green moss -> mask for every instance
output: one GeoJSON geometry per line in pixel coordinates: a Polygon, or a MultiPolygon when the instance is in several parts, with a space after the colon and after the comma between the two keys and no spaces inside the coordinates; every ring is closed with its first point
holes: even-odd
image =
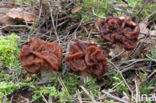
{"type": "MultiPolygon", "coordinates": [[[[42,89],[39,89],[38,86],[33,85],[33,83],[29,82],[30,83],[25,82],[21,82],[17,83],[2,81],[4,82],[0,82],[0,101],[1,103],[4,99],[4,96],[7,95],[8,95],[14,92],[14,90],[16,90],[22,88],[23,86],[27,86],[31,88],[33,88],[34,92],[33,97],[35,100],[40,100],[41,97],[42,99],[42,95],[46,96],[50,96],[49,95],[53,97],[54,100],[57,100],[59,98],[58,102],[59,101],[61,103],[65,100],[65,103],[66,101],[65,99],[69,96],[69,94],[68,90],[64,89],[61,90],[61,91],[57,89],[53,86],[46,86],[42,89]]],[[[67,100],[68,103],[72,101],[68,100],[67,100]]]]}
{"type": "Polygon", "coordinates": [[[14,0],[18,3],[26,3],[31,4],[31,0],[14,0]]]}
{"type": "Polygon", "coordinates": [[[129,3],[130,6],[132,7],[136,7],[137,5],[141,6],[142,0],[130,0],[129,3]]]}
{"type": "MultiPolygon", "coordinates": [[[[135,11],[133,12],[134,14],[138,13],[138,12],[142,7],[143,7],[141,13],[139,13],[143,16],[141,17],[144,18],[148,16],[153,12],[156,10],[156,8],[155,4],[151,3],[152,2],[147,2],[144,7],[143,6],[143,3],[142,4],[142,0],[133,0],[134,4],[135,4],[134,7],[139,8],[135,13],[135,11]]],[[[156,15],[154,15],[153,18],[156,17],[156,15]]]]}
{"type": "Polygon", "coordinates": [[[0,36],[0,63],[1,61],[3,65],[4,64],[6,67],[11,68],[19,68],[20,66],[19,60],[18,59],[20,52],[19,45],[20,47],[20,41],[19,43],[20,37],[15,34],[10,34],[12,35],[4,36],[0,36]]]}
{"type": "MultiPolygon", "coordinates": [[[[125,8],[126,11],[132,15],[136,15],[139,16],[140,20],[142,20],[148,16],[153,12],[156,10],[156,7],[154,3],[151,2],[153,1],[148,1],[148,2],[141,0],[129,0],[128,2],[130,7],[132,8],[125,8]],[[146,3],[146,4],[143,3],[147,2],[146,3]],[[139,15],[137,14],[140,13],[139,15]]],[[[156,15],[154,15],[151,17],[152,19],[156,18],[156,15]]],[[[117,13],[119,14],[119,17],[121,14],[125,14],[122,12],[117,13]]],[[[118,1],[123,2],[121,0],[118,1]]]]}
{"type": "Polygon", "coordinates": [[[79,13],[75,13],[77,14],[72,14],[68,15],[70,16],[70,18],[80,19],[81,18],[81,14],[79,13]]]}
{"type": "Polygon", "coordinates": [[[66,87],[69,92],[69,94],[75,94],[77,90],[82,83],[80,83],[79,79],[81,78],[79,76],[72,73],[66,73],[65,75],[61,75],[61,79],[62,78],[64,83],[66,87]],[[72,87],[72,88],[71,89],[71,87],[72,87]]]}
{"type": "Polygon", "coordinates": [[[113,77],[114,81],[113,86],[114,86],[118,85],[115,89],[116,92],[121,93],[124,91],[126,94],[130,94],[128,93],[128,89],[122,80],[121,76],[119,74],[115,74],[113,77]],[[119,84],[119,83],[120,83],[121,84],[119,84]]]}
{"type": "MultiPolygon", "coordinates": [[[[154,82],[156,81],[151,81],[149,82],[148,80],[147,82],[143,82],[140,86],[139,89],[140,87],[140,93],[143,94],[150,94],[151,92],[154,88],[154,82]]],[[[139,76],[141,81],[143,81],[147,78],[147,74],[145,73],[139,72],[139,76]]]]}
{"type": "Polygon", "coordinates": [[[154,59],[152,60],[156,60],[156,47],[154,47],[154,49],[150,52],[152,53],[147,54],[147,56],[150,60],[154,59]]]}
{"type": "Polygon", "coordinates": [[[13,78],[12,77],[10,74],[7,74],[3,71],[1,71],[0,74],[0,81],[8,81],[13,78]]]}
{"type": "Polygon", "coordinates": [[[72,102],[70,100],[66,100],[67,97],[69,97],[69,93],[67,89],[62,89],[60,90],[53,86],[47,86],[42,89],[38,89],[36,86],[34,89],[34,93],[33,97],[35,100],[39,100],[42,96],[42,95],[47,96],[53,96],[51,97],[55,100],[54,101],[58,99],[59,97],[59,100],[57,101],[61,102],[61,103],[66,101],[67,102],[72,102]]]}
{"type": "Polygon", "coordinates": [[[97,97],[99,92],[100,92],[100,86],[96,83],[96,79],[94,78],[89,81],[84,83],[84,86],[87,90],[92,92],[94,97],[97,97]]]}
{"type": "Polygon", "coordinates": [[[128,96],[129,94],[128,89],[126,85],[125,85],[121,76],[119,76],[121,75],[117,73],[112,71],[108,70],[109,75],[104,78],[102,78],[105,83],[106,84],[107,84],[105,88],[114,88],[114,91],[118,93],[122,93],[125,92],[128,96]]]}
{"type": "MultiPolygon", "coordinates": [[[[148,3],[146,8],[144,9],[143,9],[142,13],[145,17],[148,16],[156,10],[156,8],[155,4],[149,3],[148,3]]],[[[156,14],[152,16],[152,18],[156,18],[156,14]]]]}
{"type": "MultiPolygon", "coordinates": [[[[113,9],[111,3],[111,1],[107,0],[83,0],[83,6],[81,10],[79,10],[81,11],[73,15],[81,14],[81,16],[85,23],[86,22],[87,22],[91,20],[91,19],[95,19],[97,17],[104,18],[106,15],[111,13],[112,15],[113,9]]],[[[79,3],[77,0],[77,5],[79,5],[79,3]]]]}
{"type": "Polygon", "coordinates": [[[0,82],[0,102],[2,102],[4,96],[7,95],[11,94],[14,90],[20,88],[19,84],[16,84],[12,82],[0,82]]]}
{"type": "Polygon", "coordinates": [[[147,82],[143,83],[140,87],[140,93],[143,94],[150,94],[151,92],[154,88],[154,84],[150,82],[147,82]]]}
{"type": "Polygon", "coordinates": [[[40,89],[35,89],[34,93],[35,93],[33,96],[34,99],[38,99],[39,98],[43,95],[47,95],[47,94],[55,98],[57,97],[59,92],[56,88],[52,86],[53,87],[44,87],[43,89],[39,90],[40,89]]]}

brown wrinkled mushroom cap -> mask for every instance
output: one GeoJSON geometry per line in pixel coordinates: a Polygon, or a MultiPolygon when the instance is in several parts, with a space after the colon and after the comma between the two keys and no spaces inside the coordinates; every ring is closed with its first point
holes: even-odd
{"type": "Polygon", "coordinates": [[[29,73],[36,73],[40,71],[41,69],[46,72],[50,72],[54,70],[54,71],[58,71],[59,67],[61,66],[62,60],[62,47],[57,43],[50,43],[42,40],[38,38],[34,37],[35,38],[31,38],[28,44],[29,45],[24,45],[22,48],[21,53],[19,59],[23,66],[25,70],[29,73]]]}
{"type": "Polygon", "coordinates": [[[66,57],[66,64],[75,72],[84,72],[84,71],[90,74],[91,74],[97,78],[100,79],[101,76],[106,72],[108,68],[107,66],[107,62],[105,58],[107,56],[106,51],[102,50],[101,48],[96,46],[96,44],[88,43],[83,43],[78,42],[74,43],[71,47],[70,51],[70,55],[66,57]]]}
{"type": "Polygon", "coordinates": [[[126,49],[124,50],[131,50],[135,48],[137,44],[138,38],[138,37],[140,30],[139,26],[137,25],[133,22],[132,22],[130,18],[126,17],[108,17],[106,18],[100,22],[99,29],[100,27],[101,36],[102,40],[107,42],[117,43],[118,44],[124,48],[126,49]]]}

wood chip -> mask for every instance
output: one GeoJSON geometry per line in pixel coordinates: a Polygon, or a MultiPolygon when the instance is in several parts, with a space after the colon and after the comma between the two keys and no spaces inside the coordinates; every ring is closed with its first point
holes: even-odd
{"type": "Polygon", "coordinates": [[[8,13],[6,15],[11,18],[18,20],[21,20],[27,23],[33,24],[36,18],[37,18],[33,12],[30,11],[32,10],[28,11],[27,11],[22,8],[13,8],[11,9],[10,9],[8,13]]]}
{"type": "Polygon", "coordinates": [[[141,33],[148,34],[149,30],[147,27],[147,23],[145,22],[141,22],[140,24],[139,22],[140,32],[141,33]]]}
{"type": "Polygon", "coordinates": [[[71,13],[74,14],[81,10],[83,6],[82,2],[81,4],[77,6],[71,10],[71,13]]]}

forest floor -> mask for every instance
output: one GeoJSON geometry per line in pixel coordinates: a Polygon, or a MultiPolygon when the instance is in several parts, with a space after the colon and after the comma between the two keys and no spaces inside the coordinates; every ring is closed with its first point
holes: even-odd
{"type": "Polygon", "coordinates": [[[121,103],[138,103],[142,101],[150,103],[156,101],[156,46],[156,1],[154,0],[82,0],[1,0],[0,3],[0,103],[121,103]],[[31,37],[37,37],[43,40],[54,43],[55,42],[59,43],[63,48],[63,60],[58,75],[50,78],[50,81],[46,82],[41,81],[41,73],[34,74],[30,74],[25,71],[18,60],[22,46],[28,43],[28,42],[31,37]],[[107,58],[108,71],[99,79],[93,78],[90,80],[83,82],[81,79],[81,75],[73,72],[65,63],[65,57],[69,54],[70,46],[77,41],[91,43],[89,42],[94,42],[102,47],[110,50],[110,57],[107,58]],[[114,44],[108,44],[101,41],[98,25],[99,21],[109,16],[116,17],[127,16],[140,27],[140,32],[137,45],[135,49],[128,52],[128,55],[123,55],[123,52],[117,54],[113,52],[114,48],[114,44]]]}

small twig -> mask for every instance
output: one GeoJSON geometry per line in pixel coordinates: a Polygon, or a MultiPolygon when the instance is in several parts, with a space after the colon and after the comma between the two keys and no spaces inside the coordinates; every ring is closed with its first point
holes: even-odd
{"type": "MultiPolygon", "coordinates": [[[[75,95],[71,95],[65,99],[64,98],[64,102],[66,100],[72,99],[72,97],[74,97],[78,94],[73,94],[75,95]]],[[[89,90],[95,89],[97,87],[92,87],[94,88],[90,88],[89,90]]],[[[84,93],[84,91],[80,91],[80,94],[84,93]]]]}
{"type": "Polygon", "coordinates": [[[155,14],[156,14],[156,11],[153,12],[144,19],[143,21],[147,21],[148,19],[149,18],[155,14]]]}
{"type": "Polygon", "coordinates": [[[123,76],[121,71],[120,70],[116,65],[115,67],[115,64],[110,61],[107,61],[113,65],[122,78],[124,83],[128,88],[132,95],[133,93],[132,89],[131,89],[123,76]]]}
{"type": "Polygon", "coordinates": [[[136,92],[136,96],[135,100],[136,98],[136,103],[138,103],[138,98],[140,102],[140,94],[137,82],[136,78],[135,80],[136,92]]]}
{"type": "Polygon", "coordinates": [[[145,82],[146,81],[156,73],[156,70],[155,70],[142,82],[145,82]]]}
{"type": "Polygon", "coordinates": [[[87,40],[89,41],[92,30],[91,29],[88,35],[87,40]]]}
{"type": "Polygon", "coordinates": [[[98,92],[98,98],[96,100],[100,102],[101,103],[102,103],[101,97],[102,99],[102,93],[100,92],[98,92]]]}
{"type": "MultiPolygon", "coordinates": [[[[131,66],[136,63],[141,62],[145,61],[143,62],[151,61],[147,59],[136,59],[138,60],[134,59],[133,60],[129,60],[127,63],[129,64],[123,67],[122,68],[122,69],[127,68],[131,66]],[[131,62],[133,63],[128,63],[131,62]]],[[[123,62],[121,65],[124,64],[123,62]]]]}
{"type": "Polygon", "coordinates": [[[135,58],[133,57],[137,54],[135,53],[138,53],[140,49],[143,45],[145,40],[146,40],[148,35],[147,34],[145,38],[141,43],[140,41],[135,49],[134,47],[134,51],[133,49],[130,54],[129,53],[128,58],[135,58]]]}
{"type": "Polygon", "coordinates": [[[126,69],[121,70],[122,73],[127,71],[133,69],[134,65],[132,66],[124,68],[126,69]]]}
{"type": "Polygon", "coordinates": [[[64,20],[64,21],[60,23],[56,26],[57,28],[68,22],[70,20],[66,19],[68,20],[64,20]]]}
{"type": "MultiPolygon", "coordinates": [[[[68,56],[70,47],[70,42],[68,42],[66,51],[65,58],[68,56]]],[[[67,65],[65,64],[64,63],[63,75],[65,73],[67,69],[67,65]]]]}
{"type": "Polygon", "coordinates": [[[85,93],[89,96],[93,103],[97,103],[94,98],[95,97],[91,96],[91,95],[82,85],[81,87],[85,93]]]}
{"type": "Polygon", "coordinates": [[[125,76],[123,76],[121,71],[119,71],[119,73],[121,76],[124,82],[124,83],[128,88],[131,93],[132,95],[133,93],[133,92],[131,88],[129,86],[124,77],[125,76]]]}
{"type": "Polygon", "coordinates": [[[65,85],[62,79],[63,78],[58,77],[58,80],[59,82],[63,88],[63,89],[68,90],[65,85]]]}
{"type": "Polygon", "coordinates": [[[156,62],[156,60],[147,55],[146,55],[148,58],[155,62],[156,62]]]}
{"type": "Polygon", "coordinates": [[[109,98],[111,98],[120,102],[125,103],[130,103],[126,101],[121,99],[121,98],[114,96],[107,92],[103,90],[102,89],[102,93],[107,94],[105,95],[109,98]]]}
{"type": "Polygon", "coordinates": [[[93,6],[92,8],[92,12],[94,16],[104,19],[106,17],[99,16],[95,13],[94,8],[93,6]]]}
{"type": "Polygon", "coordinates": [[[3,103],[7,103],[7,95],[5,94],[4,96],[3,103]]]}
{"type": "Polygon", "coordinates": [[[43,8],[42,4],[42,0],[40,0],[40,5],[39,16],[39,20],[41,17],[43,8]]]}
{"type": "Polygon", "coordinates": [[[49,103],[48,102],[44,96],[44,95],[41,94],[42,98],[45,103],[49,103]]]}
{"type": "Polygon", "coordinates": [[[130,59],[132,60],[123,61],[122,60],[121,65],[125,64],[129,64],[131,62],[140,62],[147,61],[151,61],[147,59],[130,59]]]}
{"type": "Polygon", "coordinates": [[[57,40],[59,40],[59,39],[56,28],[54,22],[53,14],[53,10],[52,10],[50,2],[48,2],[49,7],[50,11],[50,14],[52,23],[54,30],[54,32],[56,36],[57,40]]]}
{"type": "MultiPolygon", "coordinates": [[[[77,27],[72,34],[72,35],[77,32],[77,31],[81,25],[83,21],[83,19],[82,19],[77,27]]],[[[76,35],[75,34],[75,36],[76,36],[76,35]]]]}
{"type": "Polygon", "coordinates": [[[26,27],[26,28],[30,29],[32,28],[26,25],[7,25],[5,26],[0,26],[1,27],[0,30],[3,29],[7,27],[26,27]]]}
{"type": "Polygon", "coordinates": [[[122,82],[123,84],[123,81],[120,82],[112,88],[112,90],[119,86],[122,82]]]}
{"type": "Polygon", "coordinates": [[[120,56],[121,55],[125,52],[126,52],[125,48],[123,51],[113,57],[112,60],[120,56]]]}
{"type": "Polygon", "coordinates": [[[48,103],[53,103],[52,101],[53,99],[51,98],[53,97],[49,95],[48,103]]]}
{"type": "Polygon", "coordinates": [[[81,96],[80,95],[79,88],[76,92],[79,102],[79,103],[83,103],[82,100],[81,96]]]}
{"type": "Polygon", "coordinates": [[[12,103],[14,96],[11,96],[11,98],[10,103],[12,103]]]}

